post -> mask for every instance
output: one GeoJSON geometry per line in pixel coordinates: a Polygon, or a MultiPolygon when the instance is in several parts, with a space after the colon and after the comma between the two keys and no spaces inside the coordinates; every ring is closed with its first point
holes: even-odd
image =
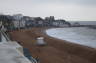
{"type": "Polygon", "coordinates": [[[2,25],[2,21],[0,21],[0,42],[2,41],[1,37],[2,39],[1,35],[1,31],[2,25]]]}
{"type": "MultiPolygon", "coordinates": [[[[1,31],[0,31],[0,42],[1,42],[1,31]]],[[[1,30],[1,29],[0,29],[1,30]]]]}

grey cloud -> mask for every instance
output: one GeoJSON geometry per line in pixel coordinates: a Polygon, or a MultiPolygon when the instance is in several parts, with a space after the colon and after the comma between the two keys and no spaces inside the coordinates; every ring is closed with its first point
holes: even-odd
{"type": "Polygon", "coordinates": [[[20,1],[21,4],[25,2],[26,5],[26,3],[39,4],[44,4],[45,2],[45,4],[49,3],[53,3],[54,5],[54,3],[65,4],[71,4],[69,3],[73,4],[86,5],[96,5],[96,0],[0,0],[0,2],[8,2],[13,3],[11,2],[19,3],[20,1]]]}
{"type": "Polygon", "coordinates": [[[96,4],[96,0],[70,0],[68,1],[73,1],[74,3],[87,5],[92,5],[96,4]]]}
{"type": "Polygon", "coordinates": [[[96,0],[32,0],[33,2],[44,3],[62,3],[62,4],[64,3],[71,4],[69,3],[74,4],[87,5],[94,5],[95,4],[96,6],[96,0]]]}

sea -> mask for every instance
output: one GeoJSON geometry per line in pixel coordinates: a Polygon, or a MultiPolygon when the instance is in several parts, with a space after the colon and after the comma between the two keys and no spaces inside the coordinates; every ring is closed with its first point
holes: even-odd
{"type": "Polygon", "coordinates": [[[96,21],[67,21],[70,22],[71,24],[75,24],[73,23],[77,22],[81,25],[96,25],[96,21]]]}
{"type": "Polygon", "coordinates": [[[54,28],[46,30],[46,34],[52,37],[57,38],[59,39],[68,41],[68,42],[82,45],[94,48],[96,48],[96,29],[91,28],[87,27],[70,27],[68,28],[54,28]]]}

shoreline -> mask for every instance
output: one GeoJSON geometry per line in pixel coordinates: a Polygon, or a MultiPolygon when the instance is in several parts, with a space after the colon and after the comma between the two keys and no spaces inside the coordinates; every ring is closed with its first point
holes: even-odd
{"type": "MultiPolygon", "coordinates": [[[[47,29],[47,30],[45,30],[45,32],[44,32],[48,36],[59,40],[63,40],[74,44],[77,44],[77,45],[85,46],[90,48],[93,48],[96,49],[95,47],[96,46],[91,44],[92,38],[91,37],[89,38],[88,42],[85,40],[88,39],[88,38],[86,38],[84,39],[82,38],[83,35],[78,36],[78,34],[74,35],[74,37],[76,36],[76,37],[80,37],[81,39],[79,39],[80,41],[79,42],[75,38],[73,38],[73,40],[70,39],[66,39],[66,36],[65,39],[61,37],[58,37],[58,32],[54,31],[57,30],[58,31],[58,28],[53,29],[55,28],[47,29]],[[53,34],[51,34],[52,31],[54,33],[55,32],[57,35],[53,35],[53,34]],[[88,43],[92,45],[88,45],[88,43]],[[83,40],[83,42],[81,40],[83,40]],[[82,42],[80,43],[80,41],[82,42]],[[86,41],[85,43],[84,41],[86,41]],[[77,35],[77,36],[76,35],[77,35]],[[81,36],[81,37],[80,36],[81,36]],[[91,38],[91,39],[90,38],[91,38]],[[89,42],[90,41],[90,42],[89,42]],[[87,42],[87,43],[86,42],[87,42]]],[[[71,35],[68,36],[67,35],[65,35],[66,33],[64,34],[63,35],[67,36],[68,37],[71,36],[72,37],[71,35]]],[[[59,28],[59,30],[62,30],[62,28],[59,28]]],[[[82,27],[80,27],[82,31],[82,27]]],[[[85,29],[89,27],[85,27],[85,29]]],[[[95,44],[93,40],[93,44],[95,44]]],[[[65,31],[67,30],[64,28],[65,31]]],[[[96,30],[93,29],[95,32],[96,30]]],[[[69,31],[69,32],[72,32],[72,31],[69,31]]],[[[73,30],[75,30],[72,28],[73,30]]],[[[77,31],[78,32],[78,30],[77,31]]],[[[87,37],[87,36],[85,35],[87,37]]],[[[64,32],[64,31],[63,31],[64,32]]],[[[76,32],[76,31],[75,31],[76,32]]],[[[61,32],[62,33],[62,32],[61,32]]],[[[80,32],[79,32],[80,33],[80,32]]],[[[87,32],[88,33],[88,32],[87,32]]],[[[86,33],[85,33],[86,34],[86,33]]],[[[63,37],[64,37],[64,36],[63,37]]],[[[77,38],[78,39],[78,38],[77,38]]]]}

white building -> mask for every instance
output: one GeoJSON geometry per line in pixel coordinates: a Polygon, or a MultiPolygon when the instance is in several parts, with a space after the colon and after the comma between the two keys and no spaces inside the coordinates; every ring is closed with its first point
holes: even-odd
{"type": "Polygon", "coordinates": [[[22,20],[20,21],[13,21],[14,27],[17,28],[24,28],[26,24],[26,21],[22,20]]]}
{"type": "Polygon", "coordinates": [[[53,26],[58,26],[59,24],[59,23],[55,21],[51,24],[53,24],[53,26]]]}
{"type": "Polygon", "coordinates": [[[19,28],[19,21],[14,20],[13,23],[15,28],[19,28]]]}
{"type": "Polygon", "coordinates": [[[68,27],[69,25],[66,21],[62,20],[56,20],[52,22],[53,27],[54,26],[63,27],[68,27]]]}
{"type": "Polygon", "coordinates": [[[26,24],[25,21],[24,19],[23,21],[23,15],[21,14],[15,14],[17,15],[13,15],[14,20],[13,23],[15,28],[24,28],[26,24]]]}
{"type": "Polygon", "coordinates": [[[21,20],[19,23],[21,24],[19,24],[20,28],[24,28],[26,23],[26,21],[25,20],[21,20]]]}
{"type": "Polygon", "coordinates": [[[19,21],[19,19],[20,21],[23,16],[22,14],[17,14],[13,15],[13,17],[14,19],[19,21]]]}

